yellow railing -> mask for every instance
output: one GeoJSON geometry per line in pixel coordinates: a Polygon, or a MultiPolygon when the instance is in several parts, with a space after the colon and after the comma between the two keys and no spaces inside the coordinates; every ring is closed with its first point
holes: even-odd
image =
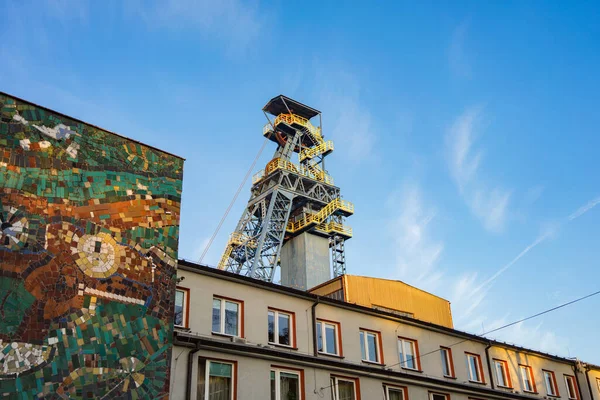
{"type": "MultiPolygon", "coordinates": [[[[322,224],[324,220],[338,210],[342,210],[352,214],[354,211],[354,205],[350,202],[337,198],[329,203],[315,214],[305,213],[302,219],[293,222],[289,222],[286,228],[287,231],[294,233],[312,224],[322,224]]],[[[332,222],[328,224],[335,224],[332,222]]],[[[344,227],[340,224],[336,224],[338,225],[344,227]]]]}
{"type": "MultiPolygon", "coordinates": [[[[321,133],[320,128],[315,127],[311,124],[309,120],[303,117],[293,114],[281,114],[276,117],[274,125],[276,126],[279,122],[284,122],[290,125],[294,123],[302,126],[306,128],[306,130],[311,136],[314,142],[321,144],[323,140],[321,133]]],[[[262,133],[266,133],[264,129],[262,133]]]]}
{"type": "Polygon", "coordinates": [[[321,231],[325,233],[330,233],[334,232],[345,236],[352,237],[353,235],[353,231],[351,227],[335,222],[331,222],[327,223],[323,223],[318,225],[316,229],[321,231]]]}
{"type": "Polygon", "coordinates": [[[299,166],[289,161],[278,158],[274,158],[266,165],[265,169],[260,171],[253,176],[252,182],[255,184],[267,176],[279,169],[287,170],[304,176],[313,179],[323,182],[330,185],[334,185],[333,178],[320,169],[314,167],[302,165],[299,166]]]}
{"type": "Polygon", "coordinates": [[[218,264],[217,268],[221,270],[223,270],[226,268],[226,264],[230,256],[233,249],[233,246],[230,244],[228,244],[218,264]]]}
{"type": "Polygon", "coordinates": [[[246,245],[250,247],[256,247],[257,245],[256,241],[252,239],[248,236],[244,234],[237,232],[235,232],[230,235],[230,238],[228,244],[239,245],[246,245]]]}
{"type": "Polygon", "coordinates": [[[305,149],[301,152],[299,157],[301,161],[307,158],[311,159],[317,155],[326,153],[334,150],[333,141],[327,141],[320,144],[314,147],[305,149]]]}

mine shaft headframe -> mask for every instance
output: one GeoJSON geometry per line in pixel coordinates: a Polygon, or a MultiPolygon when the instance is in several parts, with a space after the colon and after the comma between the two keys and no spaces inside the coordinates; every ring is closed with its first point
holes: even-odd
{"type": "MultiPolygon", "coordinates": [[[[284,95],[278,95],[267,102],[263,109],[264,114],[269,114],[276,118],[275,123],[277,126],[277,121],[286,116],[293,116],[298,119],[305,119],[306,121],[299,121],[301,126],[312,126],[308,121],[317,116],[319,117],[318,136],[316,142],[322,141],[321,132],[322,120],[320,111],[288,97],[284,95]]],[[[283,146],[286,140],[285,133],[294,134],[293,131],[286,132],[279,129],[268,129],[275,127],[270,122],[265,127],[263,132],[266,137],[276,143],[283,146]]],[[[310,134],[303,138],[301,143],[303,147],[311,147],[316,144],[310,134]]],[[[295,149],[294,152],[299,152],[299,149],[295,149]]],[[[290,123],[293,121],[285,121],[290,123]]]]}

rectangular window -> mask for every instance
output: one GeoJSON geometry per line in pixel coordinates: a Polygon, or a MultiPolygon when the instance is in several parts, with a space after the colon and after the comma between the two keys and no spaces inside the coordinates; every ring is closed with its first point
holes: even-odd
{"type": "Polygon", "coordinates": [[[466,358],[466,363],[469,379],[472,382],[481,383],[485,383],[484,381],[482,363],[480,355],[472,353],[465,352],[466,358]]]}
{"type": "Polygon", "coordinates": [[[372,331],[364,329],[360,329],[360,334],[361,356],[363,361],[366,361],[376,363],[383,363],[380,344],[381,340],[380,332],[372,331]]]}
{"type": "Polygon", "coordinates": [[[406,338],[398,337],[398,346],[400,366],[403,368],[415,370],[420,370],[420,363],[418,351],[418,342],[415,340],[406,338]]]}
{"type": "Polygon", "coordinates": [[[557,384],[554,372],[553,371],[543,370],[544,381],[545,383],[546,391],[549,396],[559,396],[559,393],[557,384]]]}
{"type": "Polygon", "coordinates": [[[331,381],[332,396],[333,400],[360,400],[359,388],[358,383],[358,379],[342,377],[332,376],[331,381]]]}
{"type": "Polygon", "coordinates": [[[537,392],[532,370],[530,366],[523,365],[519,365],[519,368],[522,386],[522,390],[528,392],[534,393],[537,392]]]}
{"type": "Polygon", "coordinates": [[[429,392],[429,400],[450,400],[450,395],[448,394],[441,393],[429,392]]]}
{"type": "Polygon", "coordinates": [[[336,322],[321,320],[317,320],[317,347],[319,352],[322,353],[334,355],[341,355],[340,324],[336,322]]]}
{"type": "Polygon", "coordinates": [[[273,309],[269,309],[268,314],[268,339],[269,343],[292,347],[295,346],[295,317],[294,313],[273,309]]]}
{"type": "Polygon", "coordinates": [[[442,369],[444,377],[455,377],[455,375],[452,356],[452,352],[450,348],[440,347],[440,351],[442,364],[442,369]]]}
{"type": "Polygon", "coordinates": [[[385,396],[385,400],[408,400],[408,389],[407,387],[387,385],[384,385],[385,396]]]}
{"type": "Polygon", "coordinates": [[[220,334],[235,336],[242,336],[243,312],[243,302],[235,300],[218,297],[214,297],[213,300],[212,327],[212,332],[220,334]]]}
{"type": "Polygon", "coordinates": [[[197,400],[235,400],[235,395],[234,391],[235,383],[236,366],[235,362],[228,362],[213,360],[199,359],[197,386],[197,400]]]}
{"type": "Polygon", "coordinates": [[[508,368],[508,364],[507,361],[494,359],[493,362],[497,381],[497,385],[503,387],[508,388],[512,388],[512,384],[508,368]]]}
{"type": "Polygon", "coordinates": [[[271,400],[300,400],[303,395],[303,389],[302,384],[301,371],[276,368],[272,368],[270,373],[271,379],[270,378],[271,386],[271,400]]]}
{"type": "Polygon", "coordinates": [[[575,378],[576,377],[568,375],[564,375],[567,391],[568,399],[573,400],[577,400],[579,399],[579,395],[576,384],[575,378]]]}
{"type": "Polygon", "coordinates": [[[189,289],[180,287],[177,287],[175,295],[175,301],[174,324],[176,326],[185,328],[189,327],[188,313],[189,305],[189,289]]]}

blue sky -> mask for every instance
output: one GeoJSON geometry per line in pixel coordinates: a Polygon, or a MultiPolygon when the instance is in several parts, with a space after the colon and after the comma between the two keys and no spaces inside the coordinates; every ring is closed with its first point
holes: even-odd
{"type": "MultiPolygon", "coordinates": [[[[600,74],[600,5],[591,3],[537,2],[457,2],[450,5],[422,2],[394,2],[384,5],[295,2],[187,1],[126,2],[43,1],[1,2],[0,89],[182,156],[186,158],[180,248],[181,258],[197,260],[261,145],[262,105],[280,92],[322,110],[325,136],[336,143],[326,165],[345,197],[355,203],[356,213],[348,221],[356,234],[347,247],[348,273],[403,280],[450,299],[457,328],[480,333],[600,289],[600,193],[597,154],[600,143],[600,74]]],[[[540,318],[494,334],[495,338],[562,355],[600,363],[598,296],[540,318]]],[[[248,181],[204,261],[215,264],[249,197],[248,181]]],[[[262,169],[276,148],[270,142],[254,170],[262,169]]]]}

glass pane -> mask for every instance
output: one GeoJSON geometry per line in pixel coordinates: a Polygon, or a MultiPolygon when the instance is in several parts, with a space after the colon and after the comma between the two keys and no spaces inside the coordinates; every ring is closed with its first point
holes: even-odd
{"type": "Polygon", "coordinates": [[[200,358],[198,367],[197,386],[197,400],[205,400],[205,392],[206,388],[205,384],[206,368],[206,360],[200,358]]]}
{"type": "Polygon", "coordinates": [[[403,393],[403,391],[401,390],[388,388],[388,396],[387,400],[404,400],[403,393]]]}
{"type": "Polygon", "coordinates": [[[290,316],[285,314],[279,314],[278,322],[278,326],[279,344],[290,345],[290,316]]]}
{"type": "Polygon", "coordinates": [[[567,377],[565,378],[568,391],[568,397],[571,398],[575,398],[575,391],[573,381],[570,377],[567,377]]]}
{"type": "Polygon", "coordinates": [[[418,368],[417,367],[415,357],[414,347],[414,343],[410,341],[404,341],[404,350],[406,358],[406,367],[414,369],[418,368]]]}
{"type": "Polygon", "coordinates": [[[231,400],[231,378],[219,377],[210,376],[209,381],[209,393],[208,400],[231,400]]]}
{"type": "Polygon", "coordinates": [[[432,400],[447,400],[447,399],[446,395],[440,394],[435,394],[435,393],[431,395],[432,400]]]}
{"type": "Polygon", "coordinates": [[[336,343],[336,338],[335,327],[331,325],[326,324],[325,326],[326,344],[326,352],[332,354],[337,354],[336,343]]]}
{"type": "Polygon", "coordinates": [[[452,375],[451,374],[449,366],[448,358],[448,354],[447,350],[443,349],[440,351],[442,363],[443,375],[448,376],[452,375]]]}
{"type": "Polygon", "coordinates": [[[275,339],[274,334],[275,328],[275,324],[274,313],[271,311],[269,311],[268,316],[268,341],[273,343],[275,339]]]}
{"type": "Polygon", "coordinates": [[[321,322],[318,322],[317,325],[317,343],[318,351],[324,351],[323,346],[322,327],[322,326],[321,322]]]}
{"type": "Polygon", "coordinates": [[[353,382],[338,380],[338,388],[339,400],[355,400],[354,386],[353,382]]]}
{"type": "Polygon", "coordinates": [[[181,291],[177,290],[176,292],[175,301],[175,307],[174,324],[176,325],[183,326],[183,322],[184,302],[184,293],[181,291]]]}
{"type": "Polygon", "coordinates": [[[544,372],[544,376],[546,385],[547,392],[549,395],[553,395],[555,394],[554,391],[551,374],[547,372],[544,372]]]}
{"type": "Polygon", "coordinates": [[[529,376],[527,368],[521,367],[521,372],[524,388],[524,389],[528,391],[532,391],[532,387],[531,383],[529,379],[529,376]]]}
{"type": "Polygon", "coordinates": [[[270,378],[271,396],[271,400],[277,400],[276,397],[276,386],[275,375],[275,371],[271,371],[270,374],[270,378]]]}
{"type": "Polygon", "coordinates": [[[219,299],[213,299],[213,304],[212,325],[212,331],[222,333],[221,330],[221,316],[220,312],[221,306],[221,300],[219,299]]]}
{"type": "Polygon", "coordinates": [[[496,361],[495,363],[497,374],[498,385],[505,386],[507,386],[505,381],[503,365],[502,363],[496,361]]]}
{"type": "Polygon", "coordinates": [[[367,340],[369,357],[369,361],[375,362],[379,362],[378,361],[377,342],[376,344],[377,339],[376,335],[368,333],[367,336],[367,340]]]}
{"type": "Polygon", "coordinates": [[[470,379],[474,381],[479,381],[479,376],[477,362],[476,357],[472,356],[468,356],[469,367],[469,371],[470,379]]]}
{"type": "Polygon", "coordinates": [[[299,379],[298,375],[289,373],[281,372],[280,375],[280,400],[300,400],[300,390],[299,379]]]}
{"type": "Polygon", "coordinates": [[[227,301],[225,303],[225,333],[231,335],[238,335],[238,312],[239,304],[227,301]]]}
{"type": "Polygon", "coordinates": [[[232,370],[232,366],[233,365],[229,364],[214,362],[210,362],[209,375],[212,376],[226,377],[230,378],[231,376],[232,370]]]}
{"type": "Polygon", "coordinates": [[[362,331],[360,331],[360,340],[361,354],[361,358],[364,360],[368,359],[367,358],[365,346],[364,339],[364,332],[362,331]]]}

